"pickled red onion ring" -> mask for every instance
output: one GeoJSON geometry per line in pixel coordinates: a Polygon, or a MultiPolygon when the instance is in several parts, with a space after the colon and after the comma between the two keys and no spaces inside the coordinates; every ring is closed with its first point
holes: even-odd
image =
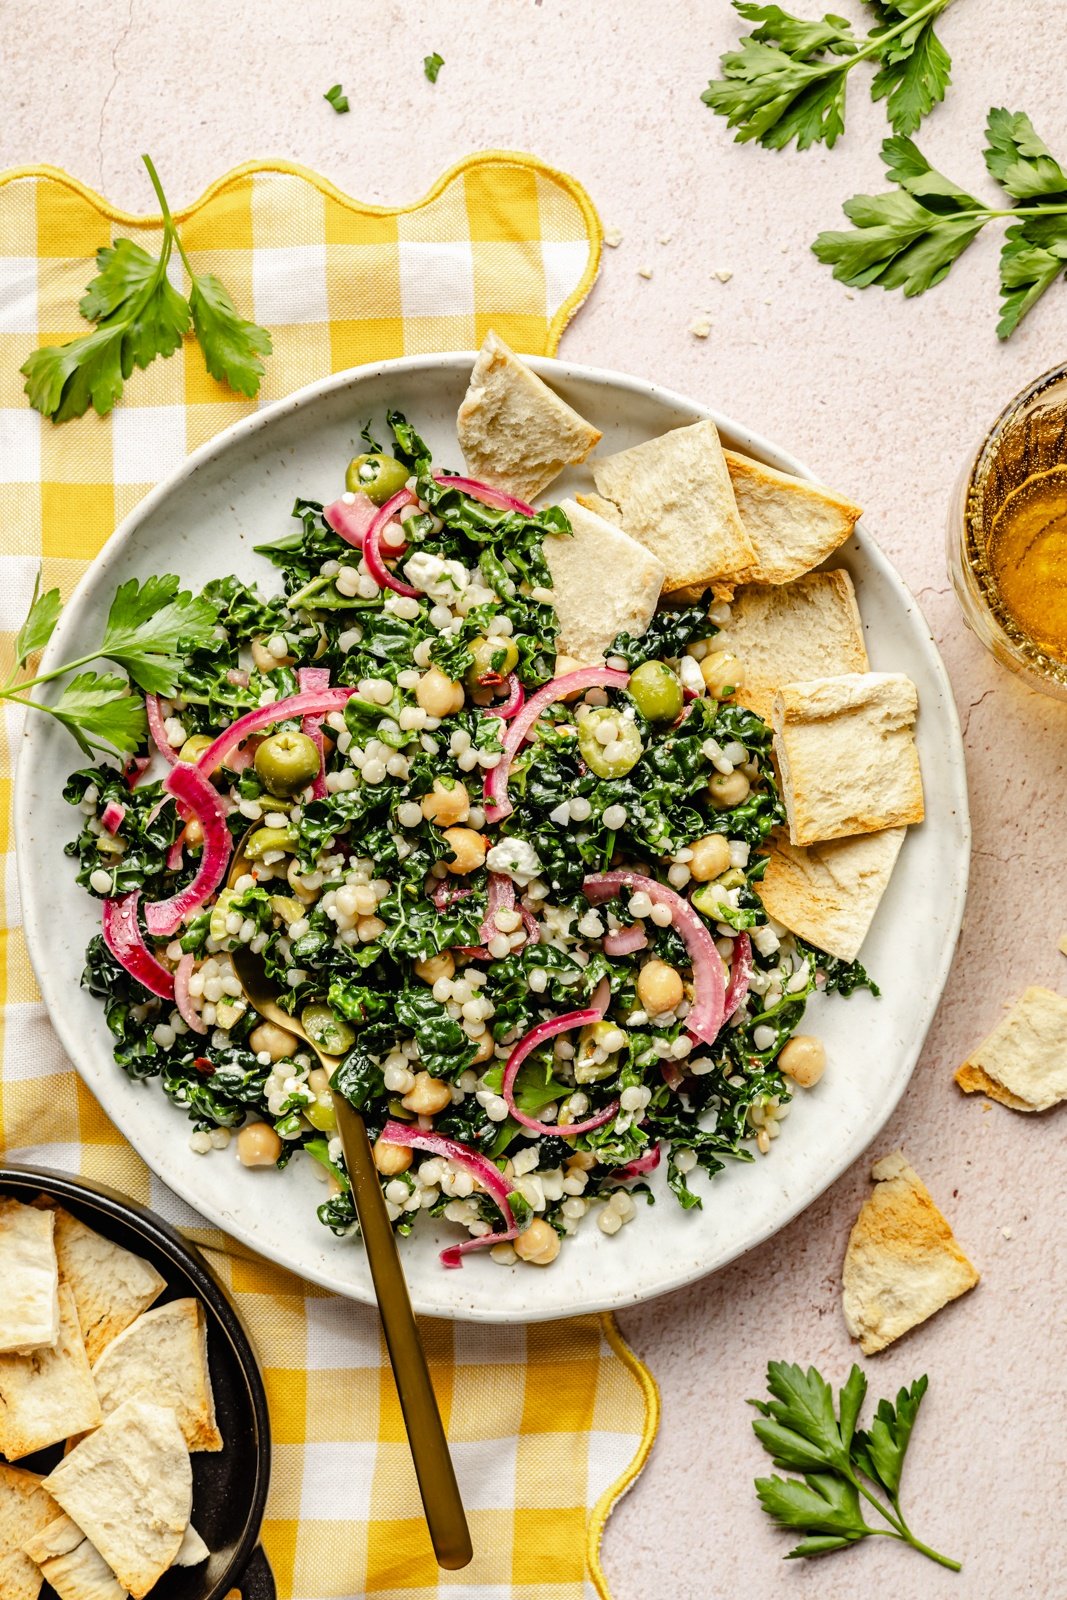
{"type": "MultiPolygon", "coordinates": [[[[325,777],[325,749],[322,731],[322,716],[308,713],[304,716],[301,724],[302,732],[313,741],[319,753],[319,770],[312,784],[312,799],[324,799],[328,793],[325,777]]],[[[298,668],[297,679],[300,692],[313,692],[328,689],[331,676],[326,668],[298,668]]]]}
{"type": "Polygon", "coordinates": [[[141,890],[134,890],[120,897],[104,899],[102,929],[105,944],[123,968],[146,989],[163,999],[172,1000],[175,995],[174,975],[161,963],[145,942],[138,923],[138,908],[141,890]]]}
{"type": "Polygon", "coordinates": [[[164,718],[159,696],[154,694],[145,694],[145,705],[148,724],[152,740],[161,755],[172,766],[178,763],[179,757],[177,750],[173,747],[167,737],[164,724],[164,718]]]}
{"type": "Polygon", "coordinates": [[[687,1030],[705,1043],[712,1044],[722,1026],[724,1018],[725,984],[722,963],[710,931],[692,906],[672,889],[655,880],[625,869],[586,877],[582,890],[591,904],[600,905],[627,889],[644,891],[653,903],[667,906],[671,910],[673,926],[685,943],[693,972],[694,1002],[685,1020],[687,1030]]]}
{"type": "Polygon", "coordinates": [[[493,1233],[446,1248],[439,1256],[444,1266],[459,1268],[462,1264],[462,1256],[474,1250],[515,1239],[519,1231],[509,1203],[512,1186],[495,1165],[486,1157],[464,1144],[441,1135],[391,1120],[384,1125],[380,1137],[384,1142],[427,1151],[452,1161],[475,1176],[498,1206],[506,1224],[506,1231],[493,1233]]]}
{"type": "Polygon", "coordinates": [[[174,974],[174,994],[177,1010],[191,1031],[201,1035],[206,1034],[208,1030],[200,1013],[193,1006],[189,988],[189,980],[193,971],[196,958],[192,952],[187,952],[182,957],[174,974]]]}
{"type": "Polygon", "coordinates": [[[513,810],[507,795],[508,779],[512,763],[522,743],[544,710],[568,695],[590,688],[625,688],[629,681],[628,672],[608,668],[590,667],[580,669],[553,679],[534,694],[509,723],[503,738],[503,756],[498,765],[487,772],[484,782],[484,797],[490,802],[485,808],[486,821],[491,824],[502,821],[513,810]]]}
{"type": "Polygon", "coordinates": [[[221,883],[225,875],[231,852],[231,837],[226,822],[226,811],[221,797],[201,770],[191,763],[178,763],[164,781],[164,788],[197,818],[203,831],[204,841],[200,864],[192,883],[167,900],[148,903],[145,909],[146,926],[153,936],[167,937],[173,934],[189,914],[199,909],[221,883]]]}

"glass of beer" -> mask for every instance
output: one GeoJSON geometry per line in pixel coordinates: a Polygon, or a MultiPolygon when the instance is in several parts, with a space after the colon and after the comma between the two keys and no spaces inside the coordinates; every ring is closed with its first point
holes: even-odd
{"type": "Polygon", "coordinates": [[[953,497],[948,526],[948,566],[967,624],[998,660],[1041,692],[1067,699],[1067,367],[1058,367],[1038,378],[1004,408],[961,475],[953,497]]]}

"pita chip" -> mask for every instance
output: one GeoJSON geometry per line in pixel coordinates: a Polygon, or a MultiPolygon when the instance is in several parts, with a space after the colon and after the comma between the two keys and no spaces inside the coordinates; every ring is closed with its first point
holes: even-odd
{"type": "Polygon", "coordinates": [[[154,1302],[165,1287],[165,1280],[147,1261],[94,1231],[61,1207],[55,1207],[55,1246],[61,1277],[74,1293],[89,1361],[94,1364],[108,1343],[154,1302]]]}
{"type": "Polygon", "coordinates": [[[546,536],[542,550],[553,581],[553,600],[559,623],[559,649],[585,666],[602,662],[611,643],[621,631],[638,636],[644,633],[656,608],[665,574],[663,564],[642,545],[608,521],[571,499],[560,502],[571,524],[572,535],[546,536]]]}
{"type": "Polygon", "coordinates": [[[898,1151],[879,1160],[871,1170],[875,1188],[862,1207],[848,1241],[843,1270],[843,1310],[848,1331],[868,1356],[881,1350],[979,1282],[979,1274],[960,1249],[950,1227],[915,1172],[898,1151]]]}
{"type": "Polygon", "coordinates": [[[59,1334],[58,1271],[54,1239],[54,1221],[50,1214],[10,1198],[0,1198],[0,1285],[4,1286],[0,1300],[0,1353],[20,1354],[37,1349],[54,1347],[59,1334]]]}
{"type": "Polygon", "coordinates": [[[534,499],[568,466],[583,461],[601,438],[602,434],[555,394],[493,331],[489,332],[477,357],[466,394],[457,415],[457,435],[469,472],[475,477],[527,502],[534,499]]]}
{"type": "Polygon", "coordinates": [[[86,1535],[117,1579],[136,1600],[142,1600],[177,1556],[190,1518],[192,1499],[192,1465],[175,1415],[172,1409],[135,1398],[128,1399],[56,1466],[45,1480],[46,1489],[86,1535]]]}
{"type": "Polygon", "coordinates": [[[730,604],[731,617],[716,636],[712,648],[733,651],[744,666],[744,681],[734,697],[770,724],[775,692],[786,684],[867,671],[869,664],[852,581],[847,571],[814,572],[784,585],[744,585],[737,590],[730,604]]]}
{"type": "Polygon", "coordinates": [[[781,835],[772,838],[765,876],[753,886],[769,915],[827,954],[850,962],[856,959],[890,879],[907,830],[892,828],[800,848],[781,835]]]}
{"type": "Polygon", "coordinates": [[[191,1522],[187,1527],[177,1554],[172,1564],[177,1567],[198,1565],[209,1557],[210,1550],[191,1522]]]}
{"type": "Polygon", "coordinates": [[[666,569],[665,593],[709,586],[726,595],[747,575],[755,559],[755,550],[741,522],[717,430],[710,420],[674,430],[591,464],[598,493],[618,507],[623,529],[661,559],[666,569]]]}
{"type": "Polygon", "coordinates": [[[207,1331],[203,1308],[195,1298],[173,1301],[145,1312],[111,1342],[93,1368],[93,1378],[104,1415],[111,1413],[130,1397],[137,1396],[174,1409],[189,1451],[221,1451],[223,1440],[216,1425],[214,1403],[207,1357],[207,1331]]]}
{"type": "Polygon", "coordinates": [[[0,1462],[0,1595],[5,1600],[38,1600],[42,1580],[37,1565],[24,1551],[24,1546],[35,1538],[56,1516],[57,1506],[42,1486],[43,1478],[36,1474],[0,1462]]]}
{"type": "Polygon", "coordinates": [[[768,584],[788,583],[818,566],[850,537],[861,509],[823,487],[771,468],[741,454],[724,451],[740,519],[757,553],[748,580],[768,584]]]}
{"type": "Polygon", "coordinates": [[[0,1357],[0,1451],[11,1461],[98,1425],[102,1416],[91,1374],[73,1295],[65,1284],[59,1285],[60,1329],[55,1348],[0,1357]]]}
{"type": "Polygon", "coordinates": [[[1036,986],[1028,987],[999,1024],[956,1071],[955,1081],[967,1093],[982,1093],[1008,1107],[1025,1112],[1042,1112],[1067,1099],[1067,999],[1050,990],[1036,986]]]}
{"type": "Polygon", "coordinates": [[[104,1559],[88,1539],[80,1535],[80,1542],[68,1552],[51,1557],[40,1564],[41,1573],[55,1591],[60,1600],[128,1600],[128,1591],[118,1580],[104,1559]]]}
{"type": "Polygon", "coordinates": [[[774,742],[792,844],[804,845],[921,822],[924,814],[922,781],[913,730],[918,708],[916,686],[902,673],[858,673],[785,684],[776,691],[772,711],[774,742]]]}

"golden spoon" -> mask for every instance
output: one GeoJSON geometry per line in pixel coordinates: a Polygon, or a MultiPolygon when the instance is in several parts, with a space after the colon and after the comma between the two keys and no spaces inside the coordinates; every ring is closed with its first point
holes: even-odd
{"type": "MultiPolygon", "coordinates": [[[[343,1095],[332,1091],[332,1100],[360,1229],[364,1243],[432,1545],[440,1568],[461,1569],[473,1559],[472,1543],[432,1383],[364,1121],[343,1095]]],[[[337,1067],[337,1058],[325,1055],[296,1018],[281,1008],[260,956],[243,944],[230,951],[231,964],[249,1003],[261,1017],[300,1037],[329,1075],[337,1067]]],[[[244,852],[251,828],[235,851],[227,881],[231,888],[253,865],[244,852]]]]}

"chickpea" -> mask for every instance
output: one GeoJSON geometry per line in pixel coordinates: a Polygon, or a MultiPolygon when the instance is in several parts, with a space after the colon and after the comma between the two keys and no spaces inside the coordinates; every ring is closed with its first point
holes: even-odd
{"type": "Polygon", "coordinates": [[[557,1258],[560,1250],[560,1239],[554,1229],[545,1221],[536,1217],[529,1225],[514,1241],[514,1247],[517,1254],[523,1261],[545,1267],[557,1258]]]}
{"type": "Polygon", "coordinates": [[[318,896],[320,890],[307,888],[301,880],[302,876],[295,857],[289,864],[286,874],[287,881],[294,897],[305,906],[314,903],[318,896]]]}
{"type": "Polygon", "coordinates": [[[700,671],[709,693],[720,699],[727,698],[744,684],[744,669],[738,657],[725,649],[709,653],[700,663],[700,671]]]}
{"type": "Polygon", "coordinates": [[[413,1151],[408,1147],[391,1143],[379,1138],[373,1148],[373,1158],[376,1169],[385,1176],[397,1175],[409,1169],[413,1159],[413,1151]]]}
{"type": "Polygon", "coordinates": [[[452,859],[445,862],[448,872],[459,875],[465,875],[475,870],[483,864],[488,847],[489,841],[481,834],[470,828],[462,827],[450,827],[444,830],[444,837],[452,852],[452,859]]]}
{"type": "Polygon", "coordinates": [[[480,1065],[493,1058],[495,1051],[495,1042],[491,1033],[487,1030],[478,1040],[476,1051],[471,1063],[472,1066],[480,1065]]]}
{"type": "Polygon", "coordinates": [[[692,879],[701,882],[706,882],[716,878],[730,868],[730,851],[729,842],[723,834],[711,833],[699,839],[691,846],[692,858],[688,864],[692,879]]]}
{"type": "Polygon", "coordinates": [[[278,659],[271,653],[264,640],[254,639],[251,644],[251,652],[255,666],[261,673],[268,673],[279,667],[292,665],[294,659],[290,654],[278,659]]]}
{"type": "Polygon", "coordinates": [[[596,1156],[592,1151],[576,1150],[565,1162],[565,1166],[568,1172],[577,1170],[590,1171],[596,1164],[596,1156]]]}
{"type": "Polygon", "coordinates": [[[743,772],[736,770],[729,774],[715,773],[709,781],[708,790],[712,805],[717,809],[730,809],[742,803],[747,799],[751,789],[750,781],[743,772]]]}
{"type": "Polygon", "coordinates": [[[684,990],[681,976],[675,968],[657,958],[652,958],[644,964],[639,973],[636,985],[638,999],[647,1013],[656,1015],[673,1010],[683,998],[684,990]]]}
{"type": "Polygon", "coordinates": [[[426,819],[443,827],[466,821],[469,815],[470,799],[466,786],[460,781],[451,783],[435,778],[432,790],[423,796],[421,804],[423,815],[426,819]]]}
{"type": "Polygon", "coordinates": [[[415,974],[426,983],[432,986],[439,978],[452,979],[455,971],[455,962],[451,951],[447,950],[433,956],[413,962],[415,974]]]}
{"type": "Polygon", "coordinates": [[[307,1081],[309,1088],[318,1095],[329,1092],[330,1080],[330,1075],[324,1068],[316,1067],[310,1071],[307,1081]]]}
{"type": "Polygon", "coordinates": [[[263,1122],[255,1122],[242,1127],[238,1133],[236,1141],[238,1160],[246,1167],[273,1166],[283,1151],[283,1143],[273,1127],[263,1122]]]}
{"type": "Polygon", "coordinates": [[[405,1108],[419,1115],[431,1116],[439,1112],[452,1102],[449,1085],[442,1080],[434,1078],[424,1070],[416,1075],[414,1085],[401,1102],[405,1108]]]}
{"type": "Polygon", "coordinates": [[[791,1078],[799,1087],[810,1088],[818,1082],[824,1073],[827,1062],[825,1046],[821,1040],[814,1036],[798,1034],[793,1036],[780,1052],[777,1063],[782,1073],[791,1078]]]}
{"type": "Polygon", "coordinates": [[[434,666],[429,668],[421,677],[415,689],[415,695],[418,705],[430,716],[443,717],[458,708],[455,704],[457,689],[462,703],[463,687],[450,678],[438,668],[434,666]]]}
{"type": "MultiPolygon", "coordinates": [[[[463,682],[457,682],[453,694],[450,710],[453,714],[463,710],[465,704],[466,698],[465,688],[463,682]]],[[[487,699],[486,703],[490,703],[487,699]]]]}
{"type": "Polygon", "coordinates": [[[184,834],[184,841],[186,846],[194,851],[203,847],[204,840],[203,828],[198,818],[191,816],[185,825],[184,834]]]}
{"type": "Polygon", "coordinates": [[[273,1062],[290,1057],[298,1046],[299,1041],[294,1034],[272,1022],[262,1022],[249,1034],[249,1046],[256,1054],[267,1052],[273,1062]]]}

